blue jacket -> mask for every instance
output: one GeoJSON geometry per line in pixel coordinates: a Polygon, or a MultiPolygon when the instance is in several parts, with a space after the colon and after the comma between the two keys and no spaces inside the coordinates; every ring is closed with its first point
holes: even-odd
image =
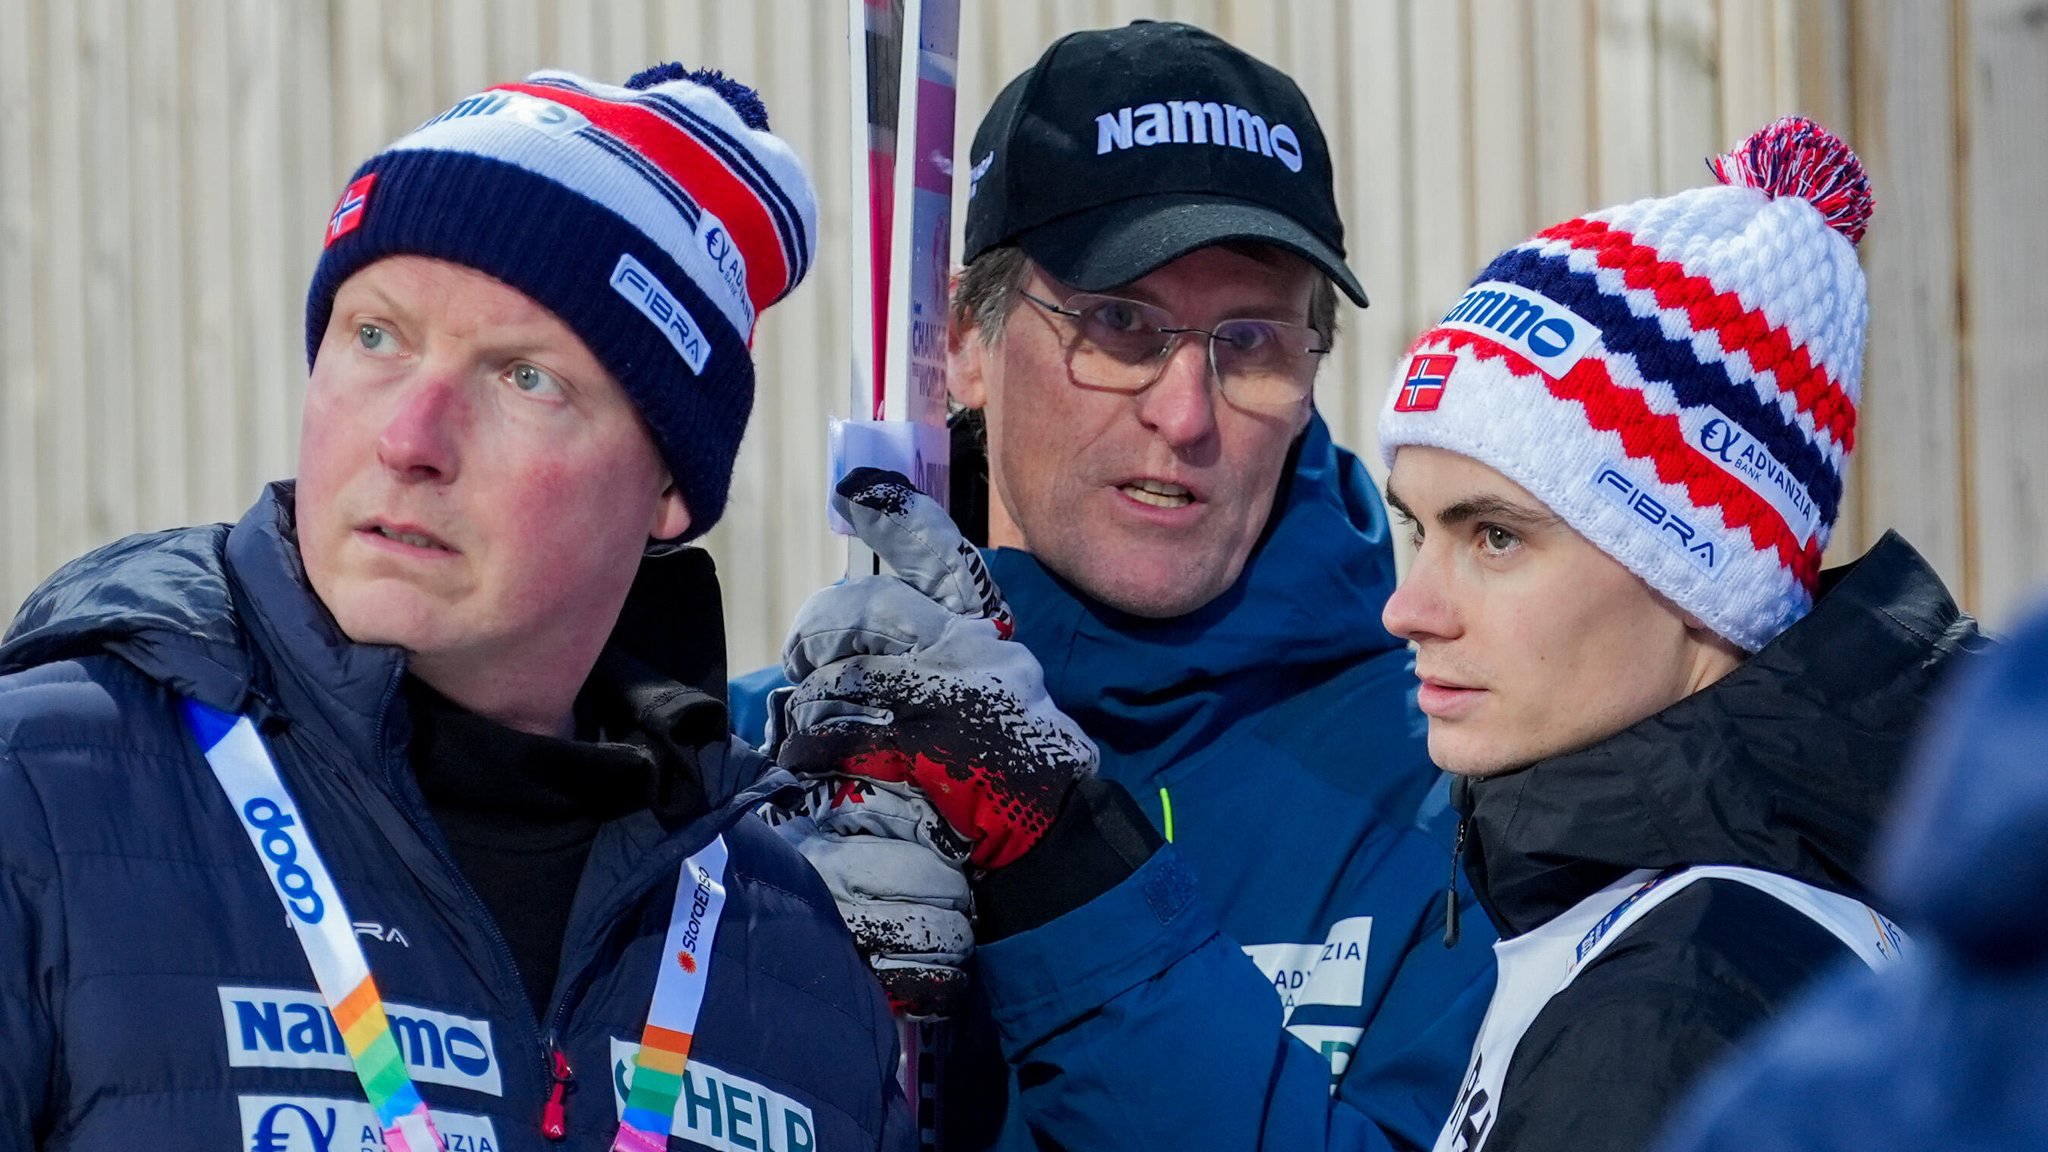
{"type": "MultiPolygon", "coordinates": [[[[1464,862],[1490,918],[1503,933],[1527,933],[1627,871],[1722,862],[1776,871],[1859,895],[1869,835],[1897,777],[1905,731],[1938,683],[1983,643],[1918,554],[1890,534],[1853,567],[1828,572],[1816,610],[1721,681],[1595,745],[1499,776],[1461,780],[1472,832],[1464,862]]],[[[1333,1105],[1322,1089],[1314,1056],[1253,1007],[1260,974],[1233,952],[1174,847],[1163,847],[1095,900],[979,950],[980,972],[1009,1056],[1018,1064],[1031,1128],[1065,1147],[1382,1150],[1399,1132],[1347,1080],[1333,1105]],[[1112,1043],[1126,1061],[1103,1058],[1112,1043]]],[[[1707,880],[1643,918],[1542,1010],[1511,1056],[1496,1116],[1516,1118],[1489,1128],[1489,1149],[1642,1148],[1701,1065],[1790,1004],[1827,960],[1766,908],[1725,915],[1738,904],[1680,905],[1707,880]]],[[[2008,909],[2048,880],[2035,841],[2007,837],[1992,872],[2025,857],[2014,884],[1991,887],[1982,907],[2008,909]]],[[[2025,788],[1971,788],[1974,810],[2044,810],[2038,781],[2025,788]]],[[[1788,1092],[1786,1110],[1811,1104],[1813,1097],[1788,1092]]],[[[1828,935],[1823,948],[1846,958],[1851,953],[1828,935]]],[[[1901,1053],[1900,1063],[1928,1058],[1921,1047],[1901,1053]]],[[[1738,1139],[1714,1149],[1767,1146],[1738,1139]]],[[[1929,873],[1960,876],[1966,864],[1929,873]]]]}
{"type": "MultiPolygon", "coordinates": [[[[279,485],[236,526],[218,525],[128,538],[63,568],[23,607],[0,658],[0,1151],[245,1148],[266,1152],[355,1152],[377,1146],[367,1106],[286,916],[224,793],[174,712],[177,694],[256,718],[346,900],[411,1072],[453,1151],[607,1149],[619,1110],[618,1081],[645,1019],[680,859],[723,831],[729,844],[728,902],[690,1065],[688,1146],[782,1152],[907,1146],[908,1118],[893,1084],[897,1034],[821,883],[760,821],[740,818],[784,777],[729,742],[717,698],[666,678],[667,690],[628,698],[667,734],[669,751],[700,776],[710,810],[671,828],[646,810],[605,825],[593,846],[571,920],[553,1004],[535,1013],[501,936],[428,816],[408,764],[400,650],[349,643],[307,588],[292,533],[290,486],[279,485]],[[554,1052],[568,1059],[567,1141],[551,1143],[539,1131],[554,1052]]],[[[626,613],[633,623],[722,680],[722,642],[707,562],[690,552],[645,563],[626,613]],[[661,618],[681,580],[694,594],[686,616],[661,618]]]]}
{"type": "Polygon", "coordinates": [[[1885,1152],[1934,1148],[1976,1150],[2048,1147],[2048,1114],[2040,1095],[2048,1077],[2048,872],[2048,679],[2048,610],[2040,610],[1960,680],[1930,726],[1878,854],[1878,880],[1915,943],[1906,961],[1884,974],[1848,968],[1704,1084],[1661,1145],[1669,1152],[1885,1152]]]}
{"type": "MultiPolygon", "coordinates": [[[[1168,620],[1137,619],[1088,600],[1021,551],[987,552],[992,573],[1016,613],[1017,636],[1043,663],[1051,696],[1098,742],[1102,775],[1131,791],[1198,881],[1203,921],[1245,946],[1269,990],[1242,1001],[1266,1031],[1290,1031],[1315,1063],[1300,1065],[1400,1139],[1426,1148],[1449,1110],[1492,986],[1491,932],[1479,915],[1467,916],[1458,948],[1443,948],[1444,893],[1451,874],[1449,845],[1438,840],[1455,822],[1427,753],[1410,653],[1381,624],[1379,613],[1396,580],[1384,507],[1361,461],[1334,443],[1316,415],[1298,446],[1272,521],[1237,582],[1224,595],[1190,615],[1168,620]]],[[[1228,1142],[1152,1143],[1182,1086],[1162,1074],[1157,1109],[1100,1095],[1071,1074],[1060,1079],[1061,1109],[1128,1110],[1135,1146],[1226,1147],[1228,1142]]],[[[1124,929],[1111,922],[1068,931],[1071,915],[985,953],[1032,946],[1073,959],[1113,954],[1124,929]]],[[[1131,1050],[1111,1030],[1094,1050],[1062,1058],[1173,1068],[1174,1053],[1131,1050]]],[[[1004,1046],[1028,1043],[1034,1025],[997,1016],[1004,1046]]],[[[1247,970],[1239,954],[1218,965],[1219,993],[1247,970]]],[[[948,1111],[988,1107],[949,1087],[948,1111]]],[[[734,697],[766,691],[758,679],[735,683],[734,697]]],[[[1013,1116],[1004,1146],[1025,1147],[1013,1116]]],[[[973,1049],[977,1029],[968,1021],[958,1042],[973,1049]]]]}

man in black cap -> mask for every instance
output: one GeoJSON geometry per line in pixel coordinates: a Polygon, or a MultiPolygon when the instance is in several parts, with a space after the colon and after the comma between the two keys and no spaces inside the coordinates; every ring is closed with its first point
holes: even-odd
{"type": "MultiPolygon", "coordinates": [[[[1184,24],[1144,22],[1065,36],[1001,92],[974,137],[964,269],[956,284],[948,387],[969,418],[955,436],[955,512],[1015,610],[1015,635],[1043,665],[1052,700],[1099,744],[1101,776],[1124,786],[1201,879],[1202,892],[1275,989],[1274,1018],[1328,1059],[1330,1086],[1401,1143],[1428,1145],[1451,1102],[1493,978],[1484,925],[1447,952],[1442,917],[1450,846],[1418,829],[1418,810],[1444,812],[1415,699],[1411,656],[1379,623],[1395,578],[1385,509],[1362,463],[1335,443],[1313,405],[1314,378],[1335,334],[1338,291],[1363,307],[1367,296],[1345,259],[1330,156],[1313,111],[1293,80],[1208,33],[1184,24]]],[[[901,1011],[934,1013],[962,991],[965,912],[935,923],[932,876],[874,837],[825,837],[806,845],[901,1011]]],[[[1029,1143],[1015,1109],[997,1108],[1007,1081],[978,1008],[965,1024],[944,1099],[960,1146],[1029,1143]]],[[[1025,860],[988,879],[1028,898],[985,903],[977,938],[999,942],[1086,900],[1093,877],[1025,860]]],[[[821,811],[819,824],[874,828],[872,796],[861,818],[821,811]]]]}

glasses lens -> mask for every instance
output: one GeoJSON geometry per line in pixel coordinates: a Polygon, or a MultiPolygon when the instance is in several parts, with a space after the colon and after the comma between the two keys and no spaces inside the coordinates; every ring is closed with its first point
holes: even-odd
{"type": "Polygon", "coordinates": [[[1306,396],[1314,375],[1314,360],[1319,351],[1320,339],[1312,329],[1299,325],[1259,319],[1234,319],[1223,322],[1215,330],[1213,349],[1214,363],[1224,391],[1235,402],[1256,406],[1285,406],[1306,396]]]}
{"type": "Polygon", "coordinates": [[[1152,306],[1122,298],[1084,294],[1069,298],[1064,307],[1072,313],[1077,338],[1070,367],[1077,379],[1092,386],[1121,389],[1138,389],[1148,384],[1157,372],[1159,359],[1169,337],[1159,330],[1171,322],[1166,313],[1152,306]]]}

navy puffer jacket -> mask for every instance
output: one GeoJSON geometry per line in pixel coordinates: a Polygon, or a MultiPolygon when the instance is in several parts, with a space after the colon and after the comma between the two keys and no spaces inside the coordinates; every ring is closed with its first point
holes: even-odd
{"type": "Polygon", "coordinates": [[[292,930],[225,795],[174,711],[177,695],[256,719],[346,901],[411,1073],[452,1151],[606,1149],[616,1128],[624,1075],[647,1012],[680,860],[723,831],[730,849],[727,903],[672,1146],[786,1152],[906,1146],[910,1121],[893,1084],[897,1041],[886,1007],[820,882],[761,822],[741,816],[787,778],[726,738],[719,602],[707,559],[693,549],[645,562],[613,643],[634,658],[600,662],[629,702],[658,754],[699,777],[710,807],[671,827],[644,810],[602,828],[577,893],[552,1004],[530,1005],[503,938],[455,865],[413,782],[399,649],[349,643],[307,587],[293,535],[290,485],[275,485],[241,522],[131,537],[66,566],[28,601],[0,650],[0,1149],[354,1151],[379,1147],[375,1123],[292,930]],[[567,1059],[566,1141],[549,1142],[540,1130],[556,1052],[567,1059]]]}

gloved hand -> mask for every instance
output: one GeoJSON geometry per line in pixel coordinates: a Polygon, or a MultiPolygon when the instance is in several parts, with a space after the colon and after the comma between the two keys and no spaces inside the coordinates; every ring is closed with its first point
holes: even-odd
{"type": "Polygon", "coordinates": [[[833,503],[896,575],[857,578],[816,593],[801,609],[783,653],[784,672],[796,687],[783,703],[786,737],[773,753],[783,766],[802,777],[851,776],[874,782],[881,790],[927,800],[979,869],[998,869],[1022,856],[1048,829],[1077,778],[1094,773],[1098,752],[1085,734],[1050,702],[1038,663],[1026,648],[1009,640],[1011,616],[977,551],[963,539],[941,508],[896,473],[858,468],[841,481],[833,503]]]}
{"type": "Polygon", "coordinates": [[[963,849],[926,802],[879,789],[869,782],[847,777],[822,777],[808,782],[801,800],[788,810],[765,808],[762,813],[823,878],[861,953],[866,957],[898,1017],[930,1020],[955,1014],[964,999],[968,984],[962,968],[973,948],[973,930],[968,918],[972,898],[962,865],[963,849]]]}

